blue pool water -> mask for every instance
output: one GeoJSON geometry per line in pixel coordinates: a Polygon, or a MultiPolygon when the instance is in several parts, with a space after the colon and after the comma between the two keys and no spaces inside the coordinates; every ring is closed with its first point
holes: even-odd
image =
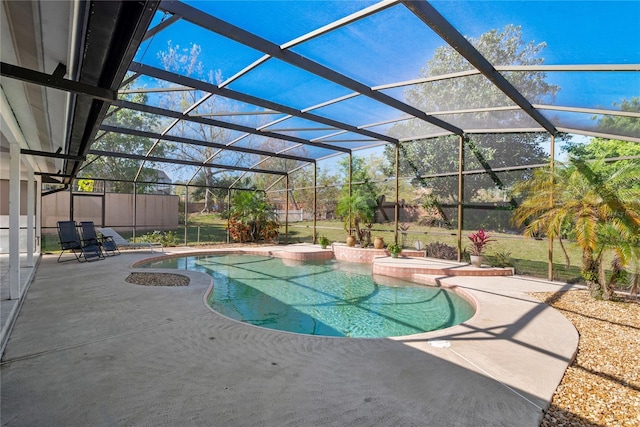
{"type": "Polygon", "coordinates": [[[423,286],[393,278],[371,275],[371,266],[336,261],[296,263],[278,258],[248,255],[221,255],[177,258],[147,263],[142,267],[185,269],[204,272],[212,276],[214,286],[208,302],[214,310],[228,317],[258,326],[285,331],[322,336],[383,337],[409,335],[449,327],[468,320],[474,313],[474,308],[463,298],[442,288],[423,286]]]}

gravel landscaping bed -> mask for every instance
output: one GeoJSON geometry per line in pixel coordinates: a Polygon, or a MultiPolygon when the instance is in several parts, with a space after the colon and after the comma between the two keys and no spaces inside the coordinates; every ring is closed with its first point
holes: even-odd
{"type": "Polygon", "coordinates": [[[575,326],[580,335],[578,350],[575,360],[568,368],[554,395],[550,407],[541,424],[542,427],[570,426],[640,426],[640,300],[628,297],[622,297],[617,301],[600,301],[592,299],[587,291],[571,291],[556,293],[539,293],[534,296],[562,312],[575,326]]]}
{"type": "Polygon", "coordinates": [[[130,283],[147,286],[187,286],[191,282],[189,278],[183,275],[167,273],[131,273],[125,280],[130,283]]]}

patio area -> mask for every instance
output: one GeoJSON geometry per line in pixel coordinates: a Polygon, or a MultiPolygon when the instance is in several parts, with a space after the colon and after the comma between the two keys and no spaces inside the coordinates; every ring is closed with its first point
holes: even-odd
{"type": "MultiPolygon", "coordinates": [[[[478,313],[466,323],[444,330],[390,339],[355,339],[308,336],[275,331],[236,322],[212,312],[203,301],[212,279],[198,272],[179,271],[192,279],[188,287],[145,287],[125,282],[135,262],[151,257],[196,252],[188,248],[169,248],[166,254],[151,254],[147,251],[126,251],[123,255],[92,263],[56,263],[56,255],[43,256],[10,338],[2,362],[2,416],[4,425],[388,425],[474,425],[537,426],[576,349],[579,336],[571,323],[558,312],[528,296],[527,292],[553,292],[570,289],[570,285],[518,277],[421,277],[463,291],[477,302],[478,313]]],[[[278,256],[281,251],[296,253],[321,251],[310,244],[255,248],[278,256]]],[[[415,258],[393,260],[415,269],[415,258]]]]}

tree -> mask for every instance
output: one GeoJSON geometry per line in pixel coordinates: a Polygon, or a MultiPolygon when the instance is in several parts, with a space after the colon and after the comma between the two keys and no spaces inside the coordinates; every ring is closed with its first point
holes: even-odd
{"type": "MultiPolygon", "coordinates": [[[[299,169],[301,166],[309,164],[301,161],[273,156],[263,157],[257,165],[262,169],[271,170],[281,172],[288,172],[295,170],[296,172],[289,174],[289,205],[293,204],[294,209],[301,209],[297,205],[298,201],[304,201],[298,197],[300,192],[295,192],[290,189],[298,187],[306,187],[311,185],[312,181],[312,168],[308,167],[299,169]]],[[[278,204],[284,208],[286,201],[286,186],[287,182],[286,177],[278,174],[261,173],[257,173],[252,176],[252,181],[258,188],[274,190],[271,194],[277,198],[278,204]]],[[[290,148],[290,142],[274,138],[265,138],[257,144],[257,148],[272,153],[284,152],[291,154],[293,153],[286,148],[290,148]]],[[[307,156],[307,149],[304,145],[296,148],[295,155],[307,156]]],[[[305,205],[311,209],[312,205],[312,198],[307,198],[305,205]]]]}
{"type": "MultiPolygon", "coordinates": [[[[302,209],[308,213],[313,211],[314,199],[313,177],[314,171],[313,164],[307,167],[301,168],[290,174],[290,201],[294,209],[302,209]]],[[[318,166],[316,181],[317,185],[316,208],[316,213],[324,218],[329,212],[334,212],[338,197],[339,191],[337,187],[338,180],[336,176],[329,174],[328,171],[318,166]]]]}
{"type": "Polygon", "coordinates": [[[275,239],[278,234],[277,230],[279,226],[276,213],[275,208],[267,203],[265,196],[263,192],[248,191],[235,191],[232,200],[228,214],[230,219],[229,227],[231,236],[236,240],[243,242],[249,241],[258,242],[261,238],[266,241],[275,239]]]}
{"type": "Polygon", "coordinates": [[[606,159],[610,158],[623,157],[640,156],[640,144],[634,142],[619,140],[599,138],[593,138],[588,144],[570,143],[565,147],[565,151],[574,157],[578,157],[584,159],[596,159],[601,158],[606,159]]]}
{"type": "MultiPolygon", "coordinates": [[[[367,159],[368,166],[372,179],[375,183],[377,190],[380,195],[385,195],[387,201],[395,201],[395,189],[396,185],[395,178],[395,163],[390,163],[386,156],[382,155],[372,154],[367,159]]],[[[399,195],[399,199],[404,199],[410,202],[419,202],[416,198],[415,188],[406,180],[400,179],[398,183],[399,195]]]]}
{"type": "MultiPolygon", "coordinates": [[[[602,166],[612,173],[619,168],[621,164],[625,164],[629,162],[637,161],[637,157],[640,157],[640,144],[628,141],[602,138],[593,138],[587,143],[569,142],[563,149],[572,156],[584,159],[608,159],[622,157],[630,157],[633,159],[611,162],[602,166]]],[[[640,135],[640,121],[635,118],[626,116],[621,116],[607,115],[600,118],[594,116],[594,120],[598,120],[597,129],[602,132],[614,132],[619,134],[640,135]]],[[[619,103],[614,103],[614,106],[620,105],[620,111],[640,113],[640,97],[634,97],[630,101],[624,100],[619,103]]]]}
{"type": "MultiPolygon", "coordinates": [[[[357,156],[352,156],[351,171],[351,177],[352,185],[351,190],[352,194],[360,194],[365,201],[371,205],[374,210],[377,206],[377,201],[380,191],[377,184],[372,181],[372,173],[367,163],[365,158],[357,156]]],[[[345,156],[338,163],[342,174],[344,178],[343,182],[348,182],[349,176],[349,157],[345,156]]],[[[348,194],[348,186],[344,185],[341,191],[342,195],[348,194]]]]}
{"type": "MultiPolygon", "coordinates": [[[[594,119],[599,120],[598,129],[604,132],[611,132],[624,135],[635,136],[640,135],[640,120],[628,116],[606,115],[599,119],[596,116],[594,119]]],[[[619,105],[621,111],[638,113],[640,110],[640,96],[631,98],[631,100],[622,100],[619,104],[614,102],[614,107],[619,105]]]]}
{"type": "Polygon", "coordinates": [[[557,164],[552,173],[550,168],[535,170],[532,179],[517,184],[515,191],[526,196],[514,213],[513,221],[520,225],[528,224],[525,229],[525,235],[532,236],[543,233],[553,239],[569,232],[582,250],[582,274],[592,295],[597,298],[610,299],[613,295],[615,285],[623,268],[631,262],[637,267],[640,256],[640,192],[637,184],[640,177],[640,162],[620,164],[614,172],[604,166],[603,158],[591,163],[578,158],[571,158],[568,164],[557,164]],[[606,281],[603,255],[608,251],[614,251],[613,273],[610,279],[606,281]]]}
{"type": "MultiPolygon", "coordinates": [[[[340,199],[336,208],[336,214],[342,218],[344,222],[346,231],[351,235],[352,228],[355,228],[356,238],[362,246],[364,238],[369,242],[371,236],[359,228],[361,223],[372,223],[375,219],[375,214],[378,204],[379,189],[375,183],[371,182],[371,173],[363,157],[353,156],[351,164],[351,175],[352,179],[351,194],[349,194],[349,185],[343,186],[340,193],[340,199]]],[[[345,157],[338,163],[342,172],[346,177],[345,181],[348,181],[349,173],[349,157],[345,157]]]]}
{"type": "MultiPolygon", "coordinates": [[[[182,120],[173,125],[171,133],[201,141],[202,145],[186,144],[178,144],[175,151],[178,157],[199,162],[210,162],[226,164],[232,166],[242,164],[249,155],[240,152],[225,150],[207,146],[206,142],[229,143],[233,138],[233,132],[224,128],[182,120]]],[[[205,70],[203,65],[199,58],[202,49],[200,45],[192,44],[186,49],[169,42],[166,51],[159,52],[158,56],[166,70],[179,73],[184,76],[191,77],[214,84],[219,84],[222,80],[221,70],[205,70]]],[[[195,90],[166,91],[159,100],[161,106],[173,110],[208,117],[219,111],[227,111],[231,114],[235,107],[231,102],[221,97],[195,90]]],[[[203,166],[197,173],[196,182],[201,185],[215,186],[217,180],[216,176],[226,171],[203,166]]],[[[205,205],[202,212],[209,212],[214,204],[213,192],[205,190],[202,194],[205,205]]]]}
{"type": "MultiPolygon", "coordinates": [[[[79,175],[86,178],[107,179],[118,177],[132,181],[140,168],[140,161],[126,158],[108,157],[89,155],[86,163],[79,175]]],[[[91,149],[114,152],[144,154],[153,146],[153,141],[143,137],[107,132],[98,136],[91,149]]],[[[158,122],[155,117],[128,109],[112,107],[105,123],[125,128],[148,131],[156,129],[158,122]]],[[[158,179],[158,172],[153,167],[145,166],[140,171],[138,181],[145,181],[152,182],[158,179]]],[[[133,193],[133,182],[114,181],[111,186],[111,191],[123,193],[133,193]]],[[[147,102],[147,95],[140,93],[124,95],[128,101],[144,104],[147,102]]],[[[155,184],[141,184],[136,187],[139,192],[148,191],[155,184]]],[[[165,147],[158,147],[156,155],[163,156],[165,147]]]]}
{"type": "Polygon", "coordinates": [[[78,179],[77,181],[78,191],[83,192],[93,192],[95,187],[95,180],[89,179],[78,179]]]}
{"type": "Polygon", "coordinates": [[[361,223],[370,223],[374,220],[375,210],[369,199],[366,198],[365,195],[359,192],[355,192],[350,196],[347,194],[343,194],[336,208],[336,214],[343,218],[345,231],[351,236],[351,229],[355,229],[356,238],[362,246],[364,239],[370,240],[370,235],[365,235],[360,227],[361,223]]]}
{"type": "MultiPolygon", "coordinates": [[[[245,148],[257,148],[267,152],[275,152],[288,151],[291,147],[291,142],[230,130],[225,128],[182,120],[174,126],[174,133],[203,142],[199,145],[189,144],[179,144],[179,155],[184,158],[201,162],[212,162],[232,166],[252,167],[257,165],[264,170],[288,171],[299,167],[303,162],[289,159],[231,150],[223,150],[209,146],[205,143],[210,142],[229,145],[240,141],[245,148]]],[[[175,111],[187,111],[191,114],[208,117],[254,128],[266,124],[266,118],[256,120],[252,114],[236,115],[237,111],[248,112],[246,104],[211,94],[204,94],[197,90],[167,91],[160,103],[175,111]],[[225,111],[228,115],[221,115],[220,111],[225,111]]],[[[203,47],[194,43],[186,48],[169,43],[167,49],[158,54],[165,69],[217,85],[223,81],[221,70],[206,70],[199,58],[203,47]]],[[[216,186],[216,176],[224,172],[210,167],[204,167],[199,170],[197,180],[201,185],[216,186]]],[[[256,176],[253,181],[265,188],[280,175],[256,176]]],[[[212,210],[214,191],[204,191],[203,196],[205,203],[203,211],[212,210]]],[[[298,147],[294,152],[300,156],[307,156],[306,147],[298,147]]]]}
{"type": "MultiPolygon", "coordinates": [[[[544,163],[548,157],[541,144],[549,135],[528,133],[510,134],[478,134],[465,141],[465,169],[483,169],[487,171],[486,176],[474,175],[465,177],[465,200],[471,200],[477,197],[480,190],[490,185],[502,189],[509,186],[492,169],[518,165],[544,163]]],[[[428,113],[493,106],[511,105],[511,101],[482,75],[439,80],[410,87],[403,93],[408,103],[428,113]]],[[[440,201],[452,201],[457,199],[457,187],[448,179],[423,180],[419,177],[425,175],[458,171],[458,137],[448,136],[428,139],[417,138],[401,145],[400,175],[416,177],[413,185],[433,188],[433,193],[440,201]]],[[[546,43],[523,42],[521,28],[509,24],[502,31],[492,30],[470,41],[488,60],[497,65],[535,65],[545,62],[541,55],[546,43]]],[[[443,116],[457,122],[464,119],[463,128],[520,127],[532,120],[522,111],[492,111],[443,116]]],[[[534,104],[555,95],[559,88],[546,82],[544,72],[519,72],[506,74],[509,81],[534,104]]],[[[449,45],[438,48],[421,73],[422,78],[469,70],[469,64],[449,45]]],[[[397,123],[390,130],[391,135],[400,138],[408,138],[426,134],[432,130],[432,126],[418,119],[397,123]]],[[[395,164],[395,148],[387,145],[385,152],[390,164],[395,164]]]]}
{"type": "Polygon", "coordinates": [[[237,177],[221,171],[219,174],[212,174],[209,176],[203,173],[198,174],[193,183],[202,187],[196,187],[190,191],[191,197],[195,200],[208,200],[208,206],[207,203],[201,212],[217,212],[222,210],[226,204],[226,200],[228,195],[228,187],[235,183],[237,187],[245,188],[250,186],[249,179],[241,179],[239,182],[237,177]],[[207,178],[210,181],[207,183],[207,178]]]}
{"type": "MultiPolygon", "coordinates": [[[[572,143],[564,148],[571,156],[586,160],[605,159],[610,159],[622,157],[635,157],[635,159],[613,161],[605,163],[601,166],[603,170],[610,174],[615,173],[621,166],[629,163],[638,162],[640,157],[640,144],[627,141],[598,138],[594,138],[587,144],[578,144],[572,143]]],[[[640,187],[640,181],[635,184],[640,187]]]]}
{"type": "Polygon", "coordinates": [[[323,212],[327,216],[330,214],[335,212],[340,193],[340,190],[337,184],[339,180],[337,176],[330,173],[326,170],[318,168],[317,185],[317,212],[323,212]]]}

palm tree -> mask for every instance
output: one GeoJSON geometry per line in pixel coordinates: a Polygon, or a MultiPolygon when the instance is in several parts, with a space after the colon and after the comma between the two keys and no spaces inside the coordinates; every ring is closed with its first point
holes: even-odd
{"type": "Polygon", "coordinates": [[[345,231],[351,236],[351,229],[355,227],[356,237],[362,245],[362,233],[360,229],[360,224],[373,222],[375,215],[375,201],[368,199],[366,195],[360,192],[355,192],[350,196],[345,194],[340,200],[336,208],[336,214],[343,218],[345,231]]]}
{"type": "Polygon", "coordinates": [[[532,179],[519,183],[514,190],[526,197],[514,212],[512,221],[519,226],[526,225],[525,236],[531,236],[543,233],[553,239],[570,233],[582,251],[582,264],[581,273],[592,295],[597,298],[610,299],[613,295],[615,285],[625,267],[632,262],[637,268],[640,255],[640,186],[638,182],[640,175],[640,164],[631,162],[622,165],[612,173],[610,169],[604,168],[604,159],[589,163],[581,159],[571,158],[567,165],[558,164],[552,173],[550,168],[541,169],[534,172],[532,179]],[[615,253],[610,281],[606,281],[603,254],[611,249],[615,253]]]}
{"type": "MultiPolygon", "coordinates": [[[[230,209],[230,216],[234,224],[239,224],[239,228],[247,228],[248,238],[252,241],[258,241],[261,236],[267,240],[274,237],[274,230],[278,228],[277,219],[277,214],[273,206],[269,205],[266,200],[263,193],[250,191],[238,191],[233,197],[230,209]]],[[[239,237],[244,233],[238,232],[239,237]]],[[[244,239],[240,238],[241,242],[244,239]]]]}

